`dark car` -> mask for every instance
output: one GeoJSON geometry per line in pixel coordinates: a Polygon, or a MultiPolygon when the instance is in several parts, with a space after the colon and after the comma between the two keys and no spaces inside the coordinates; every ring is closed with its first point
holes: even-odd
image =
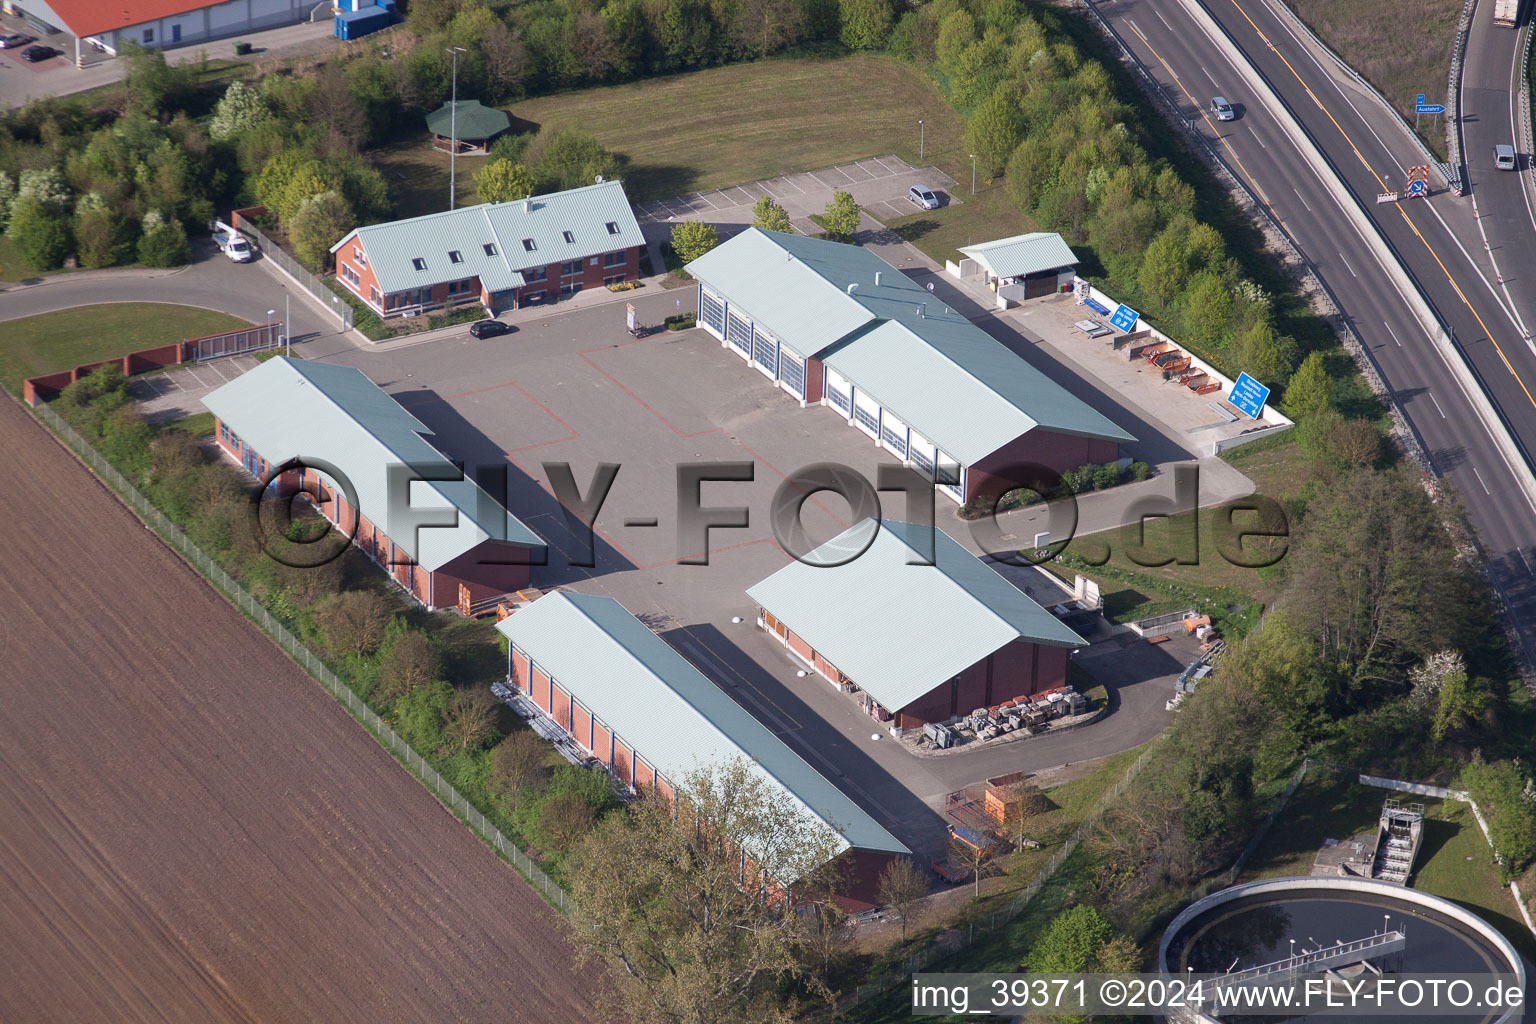
{"type": "Polygon", "coordinates": [[[21,54],[21,59],[29,63],[34,63],[49,59],[56,55],[56,51],[51,47],[43,45],[37,45],[26,48],[21,54]]]}
{"type": "Polygon", "coordinates": [[[18,47],[32,40],[32,37],[16,33],[0,34],[0,49],[9,49],[18,47]]]}
{"type": "Polygon", "coordinates": [[[469,331],[474,337],[481,339],[512,333],[514,327],[498,320],[491,319],[476,322],[470,326],[469,331]]]}

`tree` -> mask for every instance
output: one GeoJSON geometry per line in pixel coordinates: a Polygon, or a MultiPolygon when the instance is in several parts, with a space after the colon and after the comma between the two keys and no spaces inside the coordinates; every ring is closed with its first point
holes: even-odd
{"type": "Polygon", "coordinates": [[[47,270],[59,267],[68,253],[70,240],[65,214],[52,212],[39,200],[31,198],[19,198],[12,203],[7,234],[16,249],[23,266],[32,270],[47,270]]]}
{"type": "Polygon", "coordinates": [[[801,977],[810,965],[791,926],[796,913],[781,887],[813,877],[839,850],[837,834],[768,782],[754,764],[740,759],[705,766],[679,781],[675,802],[652,797],[633,804],[627,815],[610,814],[566,860],[578,963],[605,965],[616,984],[613,1010],[638,1023],[656,1021],[789,1024],[790,1016],[781,1005],[778,985],[801,977]],[[741,852],[767,877],[766,890],[757,875],[741,883],[741,852]]]}
{"type": "Polygon", "coordinates": [[[1142,292],[1160,306],[1167,306],[1184,288],[1189,272],[1187,253],[1185,246],[1188,231],[1175,224],[1168,227],[1151,242],[1144,253],[1138,275],[1138,282],[1142,292]]]}
{"type": "Polygon", "coordinates": [[[997,89],[975,109],[966,127],[965,142],[968,150],[976,154],[987,177],[992,177],[1002,170],[1021,140],[1024,125],[1017,87],[1004,87],[997,89]]]}
{"type": "Polygon", "coordinates": [[[1289,377],[1294,364],[1295,341],[1289,338],[1280,336],[1270,324],[1261,322],[1255,324],[1241,335],[1238,342],[1237,355],[1240,368],[1260,382],[1266,382],[1272,387],[1277,387],[1289,377]]]}
{"type": "Polygon", "coordinates": [[[397,701],[391,713],[394,728],[413,746],[426,751],[435,751],[442,745],[445,718],[454,695],[453,687],[447,682],[441,680],[413,689],[397,701]]]}
{"type": "Polygon", "coordinates": [[[330,190],[303,201],[287,224],[289,239],[300,262],[316,273],[324,273],[330,262],[330,248],[358,225],[358,221],[349,203],[338,191],[330,190]]]}
{"type": "Polygon", "coordinates": [[[1478,806],[1487,822],[1490,841],[1501,866],[1501,875],[1506,882],[1518,875],[1536,855],[1536,785],[1527,777],[1520,760],[1485,762],[1480,753],[1474,753],[1472,761],[1463,768],[1459,782],[1478,806]]]}
{"type": "Polygon", "coordinates": [[[983,837],[980,846],[951,835],[948,846],[948,858],[966,873],[971,875],[973,882],[973,896],[979,898],[981,880],[995,873],[998,850],[997,843],[983,837]]]}
{"type": "Polygon", "coordinates": [[[849,192],[841,190],[835,190],[831,201],[827,204],[823,217],[823,225],[831,238],[843,241],[851,241],[859,226],[860,209],[849,192]]]}
{"type": "Polygon", "coordinates": [[[500,203],[524,198],[533,194],[535,182],[532,172],[523,164],[501,159],[489,161],[476,175],[475,184],[478,201],[482,203],[500,203]]]}
{"type": "Polygon", "coordinates": [[[392,610],[388,601],[381,595],[372,591],[354,590],[324,598],[314,608],[314,618],[326,648],[336,656],[360,656],[369,654],[379,648],[392,617],[392,610]]]}
{"type": "Polygon", "coordinates": [[[1233,314],[1232,294],[1227,284],[1215,273],[1205,271],[1195,275],[1183,297],[1183,319],[1187,328],[1196,339],[1209,345],[1219,342],[1230,330],[1233,314]]]}
{"type": "Polygon", "coordinates": [[[1488,695],[1473,685],[1464,671],[1446,677],[1439,692],[1437,704],[1431,727],[1431,735],[1435,743],[1441,744],[1449,733],[1465,728],[1477,719],[1488,706],[1488,695]]]}
{"type": "Polygon", "coordinates": [[[442,660],[438,646],[427,633],[414,629],[392,630],[393,636],[382,644],[376,696],[381,700],[392,700],[440,678],[442,674],[442,660]]]}
{"type": "Polygon", "coordinates": [[[190,245],[184,228],[179,220],[174,217],[166,217],[157,210],[150,210],[142,222],[142,232],[137,249],[139,262],[152,267],[166,267],[177,266],[187,263],[191,257],[190,245]]]}
{"type": "Polygon", "coordinates": [[[594,812],[587,802],[577,795],[570,793],[556,793],[544,802],[539,812],[539,828],[544,837],[562,851],[569,851],[592,833],[596,820],[594,812]]]}
{"type": "Polygon", "coordinates": [[[1381,437],[1374,424],[1364,418],[1354,418],[1341,423],[1333,430],[1332,445],[1336,460],[1348,469],[1373,467],[1380,457],[1381,447],[1381,437]]]}
{"type": "Polygon", "coordinates": [[[753,227],[763,230],[787,233],[792,230],[788,213],[772,196],[764,195],[757,200],[753,209],[753,227]]]}
{"type": "Polygon", "coordinates": [[[516,804],[524,792],[544,782],[549,777],[550,771],[547,762],[549,746],[540,736],[528,729],[521,729],[510,734],[493,749],[490,773],[487,778],[487,788],[499,801],[504,809],[509,810],[516,804]]]}
{"type": "Polygon", "coordinates": [[[514,94],[522,82],[527,64],[526,50],[521,40],[499,21],[494,19],[479,42],[484,57],[486,76],[495,96],[501,99],[514,94]]]}
{"type": "Polygon", "coordinates": [[[901,920],[903,944],[907,939],[908,924],[913,907],[927,895],[927,880],[923,873],[909,857],[897,857],[890,861],[880,875],[878,886],[878,897],[882,903],[891,906],[901,920]]]}
{"type": "Polygon", "coordinates": [[[104,196],[97,191],[82,196],[76,207],[74,233],[78,248],[81,266],[90,269],[110,266],[120,261],[126,249],[122,219],[114,214],[104,196]]]}
{"type": "Polygon", "coordinates": [[[556,191],[593,184],[596,177],[613,178],[619,174],[622,164],[620,159],[602,146],[590,132],[574,128],[564,128],[551,133],[542,132],[530,143],[526,157],[538,180],[538,191],[556,191]]]}
{"type": "Polygon", "coordinates": [[[719,242],[717,229],[713,226],[696,220],[685,220],[675,224],[671,232],[671,244],[678,257],[686,263],[695,260],[714,248],[719,242]]]}
{"type": "Polygon", "coordinates": [[[39,169],[28,169],[20,172],[19,183],[15,196],[16,200],[34,200],[42,204],[51,212],[60,212],[68,205],[72,196],[70,188],[57,168],[51,166],[39,169]]]}
{"type": "Polygon", "coordinates": [[[741,0],[736,5],[730,24],[730,35],[737,44],[754,56],[762,56],[776,52],[800,38],[805,19],[802,7],[798,0],[741,0]]]}
{"type": "Polygon", "coordinates": [[[1314,351],[1305,358],[1292,377],[1285,391],[1283,405],[1287,415],[1299,421],[1330,407],[1333,401],[1333,384],[1327,372],[1322,354],[1314,351]]]}
{"type": "Polygon", "coordinates": [[[618,50],[609,32],[609,23],[596,10],[573,10],[566,20],[566,35],[575,64],[581,76],[589,81],[603,81],[611,75],[619,62],[618,50]]]}
{"type": "Polygon", "coordinates": [[[15,181],[6,171],[0,171],[0,231],[5,230],[8,224],[12,205],[16,196],[16,186],[15,181]]]}
{"type": "Polygon", "coordinates": [[[1035,832],[1041,820],[1054,806],[1051,801],[1036,785],[1022,785],[1018,785],[1018,809],[1017,816],[1007,823],[1018,845],[1022,846],[1025,839],[1036,839],[1035,832]]]}
{"type": "Polygon", "coordinates": [[[1079,905],[1060,912],[1046,928],[1029,952],[1023,966],[1032,973],[1085,973],[1090,971],[1103,947],[1114,937],[1114,928],[1093,906],[1079,905]]]}
{"type": "Polygon", "coordinates": [[[144,49],[131,39],[120,49],[119,58],[128,66],[125,82],[128,90],[130,109],[154,117],[180,107],[191,90],[192,80],[190,69],[183,65],[169,66],[161,49],[144,49]]]}
{"type": "Polygon", "coordinates": [[[851,50],[873,50],[882,48],[890,33],[894,17],[890,3],[886,0],[839,0],[838,6],[840,26],[838,40],[851,50]]]}
{"type": "Polygon", "coordinates": [[[449,702],[445,711],[443,731],[444,737],[460,752],[481,749],[495,736],[495,713],[498,703],[488,690],[476,687],[458,690],[449,702]]]}
{"type": "Polygon", "coordinates": [[[271,108],[259,91],[250,89],[242,82],[237,80],[230,85],[217,105],[209,126],[209,134],[216,140],[225,141],[237,138],[266,123],[272,118],[271,108]]]}

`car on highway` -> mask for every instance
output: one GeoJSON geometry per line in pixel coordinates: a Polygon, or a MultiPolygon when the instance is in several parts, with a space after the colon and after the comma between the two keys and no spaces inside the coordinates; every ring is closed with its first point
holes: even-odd
{"type": "Polygon", "coordinates": [[[1211,110],[1219,121],[1232,121],[1236,119],[1236,112],[1228,100],[1224,97],[1219,95],[1212,98],[1211,103],[1211,110]]]}
{"type": "Polygon", "coordinates": [[[8,33],[0,36],[0,49],[9,49],[18,47],[31,41],[32,37],[16,33],[8,33]]]}
{"type": "Polygon", "coordinates": [[[1516,153],[1511,145],[1498,144],[1493,149],[1496,169],[1513,171],[1517,169],[1516,153]]]}
{"type": "Polygon", "coordinates": [[[20,55],[22,60],[32,64],[49,59],[55,56],[57,52],[51,47],[44,45],[36,45],[25,48],[20,55]]]}
{"type": "Polygon", "coordinates": [[[908,199],[924,210],[935,210],[941,205],[937,196],[931,189],[923,185],[914,185],[909,190],[908,199]]]}
{"type": "Polygon", "coordinates": [[[476,338],[483,339],[512,333],[514,328],[510,325],[495,319],[489,319],[476,322],[470,326],[469,333],[476,338]]]}

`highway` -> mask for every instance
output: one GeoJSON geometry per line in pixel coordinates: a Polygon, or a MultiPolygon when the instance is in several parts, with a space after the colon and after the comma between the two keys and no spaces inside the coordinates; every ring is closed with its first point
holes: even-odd
{"type": "MultiPolygon", "coordinates": [[[[1351,97],[1261,0],[1100,0],[1095,7],[1201,133],[1211,140],[1224,164],[1266,205],[1317,272],[1359,335],[1441,476],[1452,480],[1462,495],[1510,619],[1523,638],[1536,624],[1536,508],[1515,479],[1522,453],[1497,442],[1500,423],[1479,410],[1474,383],[1454,373],[1454,353],[1437,346],[1386,265],[1395,253],[1422,293],[1453,333],[1459,349],[1524,453],[1536,449],[1536,354],[1501,300],[1495,277],[1480,274],[1473,257],[1434,208],[1438,202],[1470,202],[1443,197],[1378,206],[1377,194],[1404,186],[1403,167],[1415,162],[1406,137],[1381,134],[1362,116],[1359,96],[1351,97]],[[1320,167],[1257,88],[1248,88],[1256,70],[1327,159],[1320,167]],[[1219,93],[1238,106],[1238,120],[1222,123],[1209,116],[1209,100],[1219,93]],[[1353,202],[1369,221],[1363,235],[1342,205],[1353,202]],[[1205,28],[1227,36],[1219,43],[1205,28]]],[[[1536,665],[1536,648],[1527,647],[1526,661],[1536,665]]]]}

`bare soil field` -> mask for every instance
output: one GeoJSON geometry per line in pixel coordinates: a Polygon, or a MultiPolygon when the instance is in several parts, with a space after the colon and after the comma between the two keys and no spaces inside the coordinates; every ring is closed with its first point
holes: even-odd
{"type": "Polygon", "coordinates": [[[0,1015],[10,1021],[546,1021],[595,1020],[589,980],[572,971],[561,919],[261,634],[168,550],[18,406],[0,398],[0,533],[5,539],[0,595],[0,1015]]]}

